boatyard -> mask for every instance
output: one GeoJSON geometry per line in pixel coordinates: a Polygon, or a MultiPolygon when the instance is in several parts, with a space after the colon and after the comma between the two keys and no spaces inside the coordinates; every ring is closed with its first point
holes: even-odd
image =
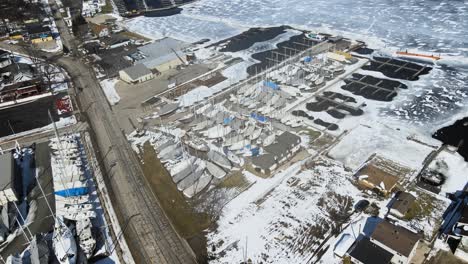
{"type": "Polygon", "coordinates": [[[322,1],[285,1],[99,0],[35,2],[13,1],[22,8],[15,10],[7,3],[0,3],[0,109],[0,258],[6,263],[328,263],[434,263],[443,258],[453,262],[468,260],[466,241],[467,176],[465,118],[452,125],[454,119],[466,115],[466,53],[461,36],[466,30],[457,21],[464,6],[458,3],[375,3],[371,0],[360,5],[322,1]],[[400,26],[412,27],[410,34],[400,26]]]}
{"type": "MultiPolygon", "coordinates": [[[[382,211],[386,203],[375,196],[359,191],[368,188],[375,190],[380,181],[384,182],[377,192],[386,195],[404,188],[416,192],[414,176],[428,161],[423,159],[439,149],[438,144],[408,141],[404,132],[390,139],[395,148],[381,149],[385,158],[377,157],[374,139],[360,145],[364,148],[354,154],[346,152],[360,134],[363,140],[369,140],[369,135],[382,128],[380,124],[357,121],[377,104],[390,101],[408,88],[406,81],[415,81],[430,72],[431,66],[407,61],[362,55],[366,49],[365,43],[323,34],[301,32],[278,45],[277,49],[260,52],[261,56],[253,54],[252,58],[261,58],[259,63],[243,64],[242,59],[233,66],[225,63],[222,71],[213,71],[225,77],[213,85],[205,85],[198,80],[216,75],[210,73],[197,77],[153,96],[143,102],[149,114],[141,116],[137,128],[128,138],[134,149],[140,155],[148,182],[154,182],[153,189],[163,202],[163,206],[179,232],[186,238],[199,259],[241,261],[238,244],[244,242],[234,231],[249,225],[250,217],[238,219],[236,215],[256,210],[249,206],[239,206],[247,201],[263,208],[263,204],[270,204],[274,209],[278,201],[287,201],[283,207],[285,215],[298,215],[287,211],[290,205],[298,203],[294,200],[300,198],[309,209],[311,200],[320,200],[317,210],[328,210],[331,218],[310,219],[305,215],[303,221],[279,217],[264,224],[269,235],[258,233],[255,237],[268,237],[276,239],[275,248],[277,255],[264,253],[255,256],[265,262],[285,258],[279,251],[308,252],[308,261],[329,258],[327,249],[339,234],[342,227],[349,224],[354,214],[350,204],[362,199],[370,200],[382,211]],[[309,196],[309,191],[322,184],[333,189],[344,188],[349,196],[330,191],[324,194],[333,198],[309,196]],[[341,175],[331,182],[318,178],[309,179],[312,170],[341,175]],[[376,174],[376,179],[362,180],[363,174],[356,170],[370,165],[372,160],[379,160],[367,174],[376,174]],[[241,79],[232,79],[229,67],[242,67],[249,74],[241,79]],[[395,149],[402,144],[407,144],[409,161],[395,157],[395,149]],[[296,232],[305,226],[314,226],[313,233],[302,236],[296,232]],[[221,225],[208,233],[208,242],[204,239],[206,230],[214,225],[221,225]],[[284,197],[291,188],[298,188],[293,197],[284,197]],[[284,226],[273,234],[266,226],[284,226]],[[330,207],[329,200],[337,201],[343,208],[330,207]],[[387,176],[378,176],[377,171],[390,172],[387,176]],[[288,232],[293,232],[298,238],[292,239],[288,232]],[[163,183],[164,188],[157,187],[156,182],[163,183]],[[209,244],[206,252],[204,243],[209,244]],[[222,223],[230,223],[229,228],[222,223]],[[157,158],[156,164],[151,160],[157,158]]],[[[204,48],[199,47],[195,54],[212,54],[207,58],[203,57],[203,63],[215,63],[209,58],[224,58],[223,50],[231,52],[229,58],[255,44],[247,40],[257,33],[264,34],[261,29],[246,32],[246,43],[240,44],[236,37],[204,48]]],[[[430,214],[407,224],[408,228],[423,230],[423,220],[436,224],[441,214],[430,214]]],[[[267,240],[257,241],[249,248],[256,254],[270,247],[261,248],[267,240]]],[[[442,199],[434,203],[439,210],[448,204],[442,199]]],[[[273,214],[267,210],[258,209],[258,214],[273,214]]],[[[433,233],[425,231],[426,239],[431,239],[433,233]]],[[[386,132],[378,140],[388,141],[386,132]]],[[[275,38],[265,33],[266,40],[275,38]]],[[[294,255],[299,262],[307,261],[294,255]]]]}
{"type": "MultiPolygon", "coordinates": [[[[41,258],[51,260],[55,258],[63,261],[67,260],[71,262],[107,258],[118,260],[116,255],[111,256],[113,244],[102,209],[101,203],[96,192],[96,186],[92,176],[95,168],[88,163],[84,144],[78,133],[59,138],[46,136],[39,139],[35,139],[32,145],[21,147],[16,140],[16,148],[10,151],[7,144],[2,144],[3,158],[13,152],[16,160],[22,162],[19,166],[21,173],[20,183],[21,187],[17,187],[15,192],[18,196],[14,198],[8,198],[8,202],[21,201],[15,214],[23,221],[8,226],[8,230],[2,229],[2,255],[4,259],[26,260],[30,254],[40,254],[41,258]],[[76,239],[71,230],[76,233],[76,239]],[[39,253],[34,251],[39,247],[39,253]]],[[[11,176],[17,180],[19,176],[11,176]]]]}

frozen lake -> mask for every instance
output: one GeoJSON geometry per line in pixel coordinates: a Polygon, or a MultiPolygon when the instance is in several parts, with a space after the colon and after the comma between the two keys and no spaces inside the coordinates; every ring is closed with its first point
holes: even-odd
{"type": "Polygon", "coordinates": [[[447,122],[452,122],[465,113],[468,94],[468,35],[468,1],[394,1],[372,0],[347,1],[335,0],[326,1],[322,0],[313,1],[303,0],[292,1],[282,0],[202,0],[186,6],[181,14],[168,17],[138,17],[127,21],[126,25],[132,30],[156,38],[168,36],[188,41],[194,41],[207,38],[214,42],[237,34],[251,27],[287,25],[303,29],[341,34],[345,36],[366,41],[372,47],[382,49],[383,53],[404,49],[440,54],[443,58],[429,75],[416,82],[408,82],[409,89],[403,92],[391,103],[374,112],[371,117],[380,118],[384,115],[388,122],[400,125],[406,123],[428,135],[447,122]]]}

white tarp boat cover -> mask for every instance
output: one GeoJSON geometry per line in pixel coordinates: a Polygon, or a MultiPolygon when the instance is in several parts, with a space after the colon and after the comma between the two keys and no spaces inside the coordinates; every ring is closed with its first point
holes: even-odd
{"type": "Polygon", "coordinates": [[[215,164],[209,161],[206,161],[206,166],[209,173],[215,177],[219,179],[221,179],[226,176],[227,173],[221,168],[215,164]]]}

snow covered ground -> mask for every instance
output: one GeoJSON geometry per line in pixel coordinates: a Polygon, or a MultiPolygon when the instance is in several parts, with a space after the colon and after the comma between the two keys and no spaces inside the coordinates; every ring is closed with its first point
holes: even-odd
{"type": "Polygon", "coordinates": [[[350,213],[355,200],[361,195],[359,190],[350,183],[352,175],[336,162],[328,159],[321,159],[316,162],[314,169],[301,169],[301,162],[293,165],[283,172],[268,179],[261,179],[247,172],[243,175],[257,181],[252,187],[227,204],[218,223],[220,232],[209,233],[209,250],[213,244],[216,248],[215,252],[217,259],[212,263],[239,263],[246,259],[250,259],[255,263],[262,261],[266,263],[306,263],[323,240],[330,234],[331,229],[344,222],[350,213]],[[292,177],[296,177],[299,181],[291,185],[287,181],[292,177]]]}
{"type": "Polygon", "coordinates": [[[380,123],[365,123],[354,129],[341,140],[329,153],[330,156],[344,163],[345,166],[353,170],[357,170],[372,154],[377,153],[399,163],[416,170],[421,169],[423,165],[423,160],[435,149],[428,146],[407,139],[408,134],[400,130],[400,131],[380,123]]]}
{"type": "Polygon", "coordinates": [[[205,0],[184,6],[183,12],[179,15],[161,18],[147,17],[139,17],[124,21],[125,25],[131,30],[157,38],[168,36],[190,41],[208,38],[213,42],[235,35],[251,27],[289,25],[299,28],[339,34],[356,39],[362,39],[375,48],[385,48],[387,54],[399,49],[404,49],[440,54],[443,58],[430,75],[413,84],[391,103],[378,109],[374,114],[375,118],[385,117],[390,123],[411,125],[425,135],[429,135],[442,125],[457,118],[457,113],[465,113],[468,99],[468,87],[466,83],[468,76],[468,45],[464,36],[468,35],[468,28],[462,26],[468,15],[466,3],[457,1],[423,2],[413,0],[398,3],[375,0],[365,0],[358,2],[333,0],[329,1],[315,1],[297,0],[292,6],[289,1],[277,0],[269,1],[237,0],[228,2],[219,0],[205,0]]]}
{"type": "Polygon", "coordinates": [[[115,84],[120,80],[116,79],[107,79],[100,82],[102,88],[105,94],[108,101],[111,105],[113,105],[117,104],[120,100],[121,99],[119,95],[115,89],[115,84]]]}
{"type": "MultiPolygon", "coordinates": [[[[391,102],[372,101],[343,90],[340,82],[326,90],[354,97],[359,103],[366,102],[363,115],[343,119],[339,125],[343,127],[338,134],[349,131],[328,154],[337,161],[322,158],[313,169],[305,170],[298,163],[264,180],[244,171],[244,176],[256,184],[227,204],[217,224],[219,228],[208,234],[209,251],[215,246],[213,254],[218,257],[213,263],[238,263],[250,258],[253,262],[276,263],[303,263],[309,261],[314,250],[329,234],[334,205],[346,205],[339,201],[351,201],[337,195],[349,196],[355,202],[366,194],[358,190],[351,184],[352,174],[371,154],[376,153],[406,166],[416,171],[422,167],[424,159],[442,143],[431,138],[432,133],[444,125],[452,123],[468,111],[468,43],[466,37],[468,31],[463,22],[468,19],[467,3],[447,0],[436,2],[410,0],[398,3],[375,0],[349,1],[318,1],[296,0],[292,6],[290,1],[278,0],[267,1],[245,0],[222,1],[218,0],[202,0],[185,6],[182,14],[163,18],[137,17],[123,22],[130,30],[157,38],[168,36],[187,41],[195,41],[206,37],[212,43],[237,34],[251,27],[289,25],[297,28],[343,35],[355,39],[365,40],[371,48],[382,49],[376,53],[387,56],[400,49],[406,49],[410,51],[440,54],[443,59],[437,62],[430,73],[421,77],[418,81],[400,81],[406,85],[391,102]],[[289,186],[286,181],[293,176],[299,178],[297,185],[289,186]],[[302,182],[313,182],[308,191],[301,190],[302,182]]],[[[435,160],[445,160],[448,166],[449,177],[442,190],[442,194],[461,189],[468,180],[465,175],[468,167],[459,155],[442,151],[435,160]]],[[[421,226],[430,234],[437,225],[436,221],[446,201],[440,196],[435,196],[442,206],[436,208],[431,220],[427,217],[404,224],[410,226],[421,226]]],[[[258,43],[247,50],[232,54],[244,58],[247,64],[252,62],[250,54],[272,48],[270,44],[258,43]]],[[[331,251],[339,237],[332,236],[327,243],[330,247],[323,257],[322,263],[340,263],[331,251]]],[[[365,218],[352,218],[353,224],[345,232],[350,234],[359,229],[365,218]]],[[[382,74],[359,69],[358,73],[383,78],[382,74]]],[[[324,113],[317,113],[316,117],[330,121],[334,121],[324,113]]],[[[389,199],[376,201],[383,211],[389,199]]],[[[243,75],[245,71],[231,71],[231,78],[243,75]]],[[[189,102],[195,97],[202,97],[195,92],[184,99],[189,102]]],[[[203,87],[198,91],[207,97],[203,87]]],[[[227,81],[217,85],[225,86],[227,81]]]]}
{"type": "Polygon", "coordinates": [[[446,150],[440,152],[438,156],[432,161],[428,168],[431,169],[437,170],[436,162],[437,163],[441,161],[445,163],[446,167],[441,172],[447,177],[441,189],[442,193],[452,193],[459,190],[465,186],[468,182],[468,163],[457,153],[453,153],[446,150]]]}

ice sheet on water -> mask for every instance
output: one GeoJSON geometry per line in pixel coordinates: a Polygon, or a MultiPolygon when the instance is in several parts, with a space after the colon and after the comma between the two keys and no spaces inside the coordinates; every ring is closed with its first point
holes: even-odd
{"type": "Polygon", "coordinates": [[[417,82],[404,93],[396,97],[391,107],[382,107],[375,117],[390,116],[389,120],[422,128],[422,132],[430,134],[454,112],[465,110],[467,106],[468,83],[468,38],[468,27],[464,26],[468,17],[467,6],[463,1],[422,1],[410,0],[397,3],[377,0],[346,1],[336,0],[320,0],[314,1],[296,0],[293,6],[290,1],[278,0],[265,1],[243,0],[224,1],[220,0],[204,0],[185,6],[182,14],[163,18],[139,17],[128,21],[127,26],[132,30],[158,38],[165,36],[170,36],[190,41],[208,38],[214,41],[232,36],[252,27],[289,25],[304,29],[321,30],[359,39],[364,39],[372,47],[383,48],[393,51],[399,49],[419,50],[435,53],[440,53],[443,58],[440,62],[442,66],[438,67],[428,76],[417,82]]]}

